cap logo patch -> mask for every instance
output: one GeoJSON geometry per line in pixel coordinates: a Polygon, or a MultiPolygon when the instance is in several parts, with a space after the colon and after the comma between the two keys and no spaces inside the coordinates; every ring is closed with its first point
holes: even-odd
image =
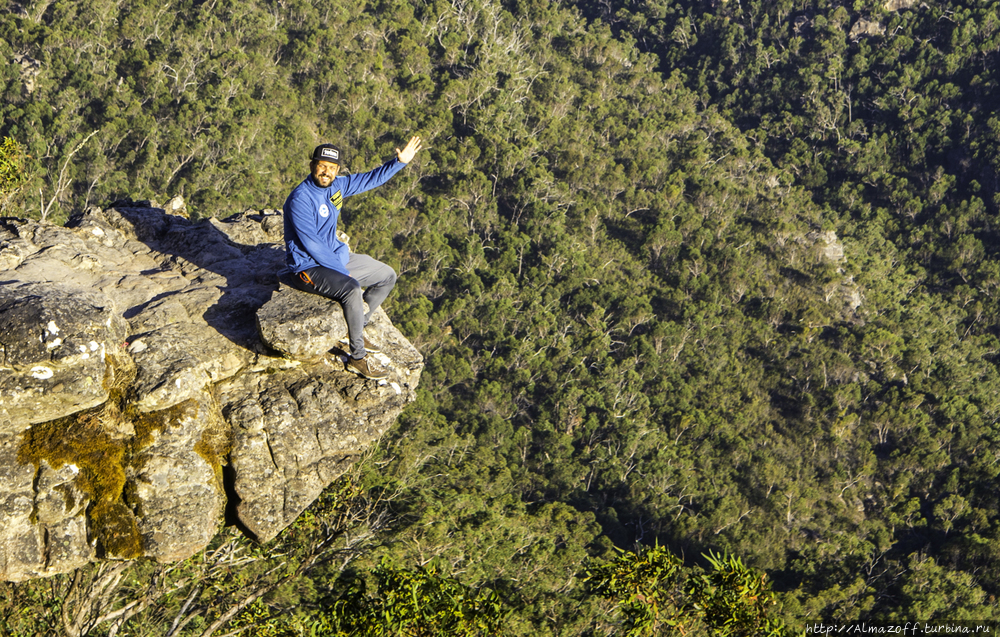
{"type": "Polygon", "coordinates": [[[321,155],[324,159],[339,160],[339,153],[337,149],[333,148],[321,148],[321,155]]]}

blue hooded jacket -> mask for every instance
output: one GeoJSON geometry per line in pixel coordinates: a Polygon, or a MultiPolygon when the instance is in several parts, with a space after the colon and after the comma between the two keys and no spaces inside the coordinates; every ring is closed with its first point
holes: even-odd
{"type": "Polygon", "coordinates": [[[321,266],[349,275],[346,265],[350,254],[348,246],[337,238],[337,225],[344,198],[367,191],[383,184],[407,165],[394,158],[381,166],[366,173],[339,176],[326,188],[319,187],[310,175],[291,192],[283,206],[284,236],[286,247],[286,265],[289,271],[295,273],[321,266]]]}

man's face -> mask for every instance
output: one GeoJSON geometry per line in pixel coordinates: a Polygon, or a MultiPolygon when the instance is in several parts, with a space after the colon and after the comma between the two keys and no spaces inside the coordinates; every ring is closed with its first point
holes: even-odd
{"type": "Polygon", "coordinates": [[[323,160],[311,162],[311,174],[316,184],[324,188],[329,187],[337,176],[339,171],[339,165],[334,163],[323,160]]]}

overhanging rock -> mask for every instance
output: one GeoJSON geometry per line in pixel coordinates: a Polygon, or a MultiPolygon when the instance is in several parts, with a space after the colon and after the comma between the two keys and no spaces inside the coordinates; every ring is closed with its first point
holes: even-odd
{"type": "Polygon", "coordinates": [[[284,529],[391,424],[413,396],[423,366],[422,357],[379,310],[366,331],[384,349],[377,357],[391,375],[384,382],[366,380],[344,371],[339,340],[346,331],[338,304],[279,284],[277,273],[284,260],[280,216],[251,213],[197,223],[150,205],[126,202],[76,215],[66,227],[8,218],[0,220],[0,367],[0,580],[16,581],[66,572],[94,560],[150,557],[166,562],[183,559],[202,549],[222,526],[228,501],[242,528],[264,542],[284,529]]]}

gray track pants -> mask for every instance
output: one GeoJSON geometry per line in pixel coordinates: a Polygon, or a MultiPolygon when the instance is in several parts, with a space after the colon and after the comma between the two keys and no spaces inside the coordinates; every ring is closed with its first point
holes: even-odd
{"type": "Polygon", "coordinates": [[[321,295],[339,302],[342,307],[347,325],[351,356],[356,359],[364,358],[365,354],[363,329],[372,315],[392,290],[397,278],[395,271],[389,266],[367,255],[351,253],[347,266],[350,276],[321,266],[309,269],[297,275],[296,282],[301,290],[321,295]],[[369,305],[368,314],[364,313],[363,301],[369,305]],[[308,275],[303,279],[302,274],[308,275]]]}

